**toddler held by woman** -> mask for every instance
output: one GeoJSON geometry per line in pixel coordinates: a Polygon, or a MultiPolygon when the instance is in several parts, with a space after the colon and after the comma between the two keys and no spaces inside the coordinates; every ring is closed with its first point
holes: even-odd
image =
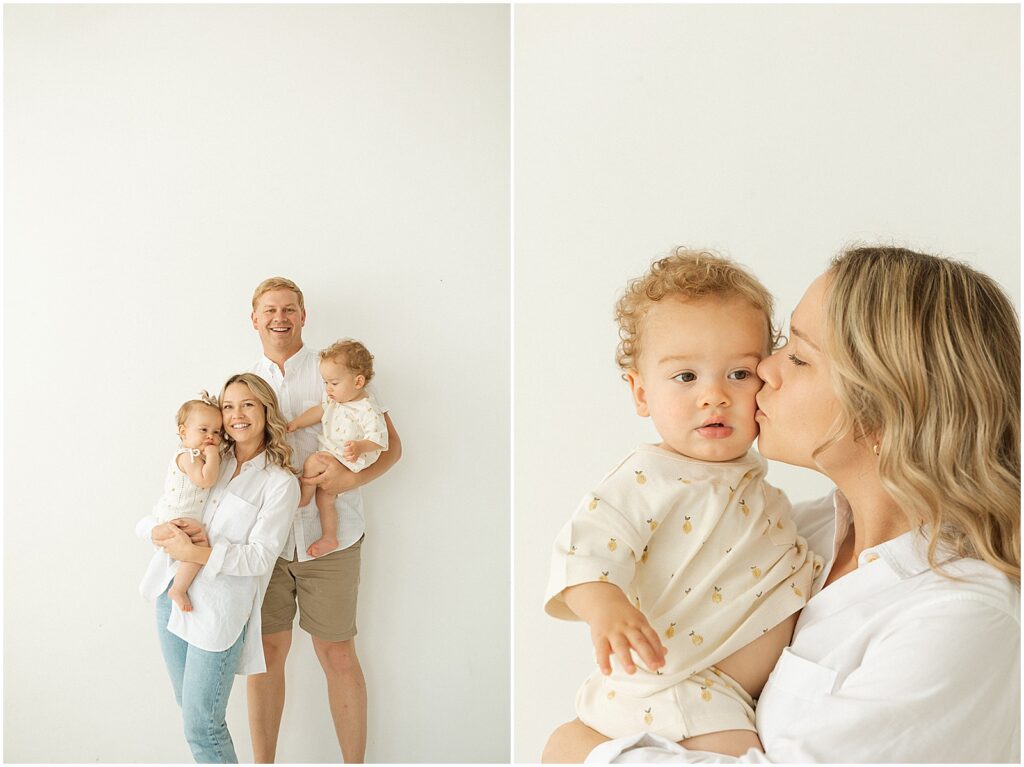
{"type": "Polygon", "coordinates": [[[822,561],[797,534],[785,494],[765,482],[766,461],[749,448],[758,433],[755,396],[762,386],[755,369],[774,343],[771,296],[757,280],[729,261],[708,253],[681,250],[655,263],[648,274],[632,282],[617,306],[621,342],[617,360],[630,386],[637,414],[651,417],[663,442],[636,447],[585,497],[556,540],[545,609],[554,617],[588,622],[598,666],[576,694],[578,720],[608,738],[649,731],[693,748],[737,755],[760,746],[754,723],[754,703],[791,634],[822,561]]]}
{"type": "MultiPolygon", "coordinates": [[[[203,510],[211,488],[217,481],[220,469],[220,453],[222,418],[218,401],[204,390],[198,399],[190,400],[181,405],[176,416],[181,447],[176,451],[168,468],[163,494],[157,503],[154,511],[160,523],[181,519],[190,519],[202,523],[203,510]]],[[[202,566],[196,563],[180,562],[167,596],[184,612],[191,612],[192,606],[187,592],[202,566]]],[[[162,551],[154,553],[154,560],[167,557],[162,551]]]]}

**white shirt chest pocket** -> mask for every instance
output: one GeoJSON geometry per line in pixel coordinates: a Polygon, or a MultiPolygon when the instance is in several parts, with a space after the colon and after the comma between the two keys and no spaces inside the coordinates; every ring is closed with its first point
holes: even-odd
{"type": "Polygon", "coordinates": [[[787,646],[783,651],[762,692],[756,708],[756,724],[766,748],[770,749],[769,741],[776,735],[783,735],[802,718],[809,707],[831,694],[836,684],[837,672],[794,654],[787,646]]]}
{"type": "Polygon", "coordinates": [[[235,544],[243,544],[247,542],[251,531],[256,521],[258,510],[257,506],[231,493],[226,493],[219,503],[210,527],[211,543],[224,542],[235,544]]]}

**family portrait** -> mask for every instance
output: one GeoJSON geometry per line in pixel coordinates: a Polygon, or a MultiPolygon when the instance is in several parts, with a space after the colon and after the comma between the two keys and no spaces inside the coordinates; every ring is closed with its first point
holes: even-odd
{"type": "Polygon", "coordinates": [[[5,5],[4,10],[4,761],[19,763],[1020,763],[1020,576],[1020,7],[1015,4],[280,4],[5,5]]]}

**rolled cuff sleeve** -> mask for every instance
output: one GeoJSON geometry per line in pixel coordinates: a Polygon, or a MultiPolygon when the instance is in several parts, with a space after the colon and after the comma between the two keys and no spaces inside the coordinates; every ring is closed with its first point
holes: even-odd
{"type": "Polygon", "coordinates": [[[636,570],[636,551],[641,550],[650,538],[631,519],[606,502],[595,505],[593,495],[584,499],[574,515],[562,529],[554,545],[550,576],[545,598],[545,610],[551,616],[567,620],[579,620],[565,603],[563,593],[566,588],[586,582],[607,582],[615,584],[627,595],[636,570]]]}

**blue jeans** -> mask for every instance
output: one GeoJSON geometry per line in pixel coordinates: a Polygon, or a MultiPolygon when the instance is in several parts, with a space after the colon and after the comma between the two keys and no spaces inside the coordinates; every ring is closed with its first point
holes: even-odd
{"type": "Polygon", "coordinates": [[[157,630],[163,656],[168,669],[177,702],[182,711],[185,735],[196,763],[238,763],[225,718],[227,704],[240,658],[245,633],[244,629],[231,648],[220,652],[209,652],[190,645],[166,629],[172,604],[166,592],[157,599],[156,608],[157,630]]]}

